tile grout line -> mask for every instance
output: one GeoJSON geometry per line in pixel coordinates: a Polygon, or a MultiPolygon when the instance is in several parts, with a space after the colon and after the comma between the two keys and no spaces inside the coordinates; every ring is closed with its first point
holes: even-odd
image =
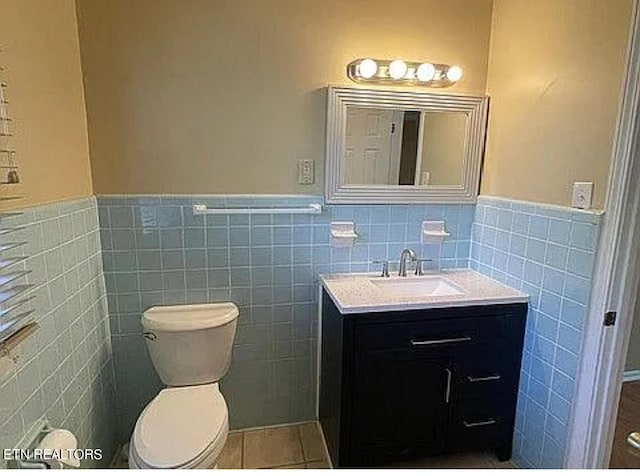
{"type": "Polygon", "coordinates": [[[301,426],[303,426],[299,424],[295,426],[298,437],[298,442],[300,446],[300,450],[302,455],[303,462],[304,463],[306,468],[307,458],[306,453],[304,449],[303,438],[302,440],[301,426]]]}

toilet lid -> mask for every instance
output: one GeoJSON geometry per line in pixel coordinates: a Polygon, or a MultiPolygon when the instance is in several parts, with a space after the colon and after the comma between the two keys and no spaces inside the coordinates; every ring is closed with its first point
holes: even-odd
{"type": "Polygon", "coordinates": [[[147,465],[157,468],[173,468],[184,466],[198,457],[223,434],[227,426],[227,409],[225,401],[216,384],[196,386],[169,388],[161,391],[147,406],[136,423],[133,438],[133,442],[137,454],[147,465]]]}

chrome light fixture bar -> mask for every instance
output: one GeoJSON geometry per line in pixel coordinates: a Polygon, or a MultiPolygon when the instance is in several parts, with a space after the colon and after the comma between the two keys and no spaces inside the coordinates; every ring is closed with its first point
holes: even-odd
{"type": "Polygon", "coordinates": [[[410,62],[399,59],[389,60],[383,60],[367,58],[363,58],[352,61],[347,67],[347,76],[356,83],[373,83],[403,85],[410,85],[441,88],[450,87],[462,78],[463,74],[462,68],[458,66],[423,62],[410,62]]]}

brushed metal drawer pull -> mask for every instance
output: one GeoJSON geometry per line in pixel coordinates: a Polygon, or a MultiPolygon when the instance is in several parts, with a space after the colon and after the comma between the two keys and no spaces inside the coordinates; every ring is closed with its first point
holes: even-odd
{"type": "Polygon", "coordinates": [[[450,401],[451,386],[452,374],[451,370],[448,368],[444,369],[447,373],[447,381],[445,395],[445,403],[449,403],[450,401]]]}
{"type": "Polygon", "coordinates": [[[636,449],[640,449],[640,432],[632,432],[627,436],[626,440],[627,444],[631,446],[636,449]]]}
{"type": "Polygon", "coordinates": [[[472,341],[471,337],[465,336],[466,337],[452,338],[448,338],[432,340],[419,340],[411,339],[410,342],[412,346],[426,346],[446,344],[450,343],[465,342],[472,341]]]}
{"type": "Polygon", "coordinates": [[[483,377],[473,377],[469,376],[467,377],[468,381],[473,383],[477,382],[492,381],[500,380],[501,376],[498,374],[495,375],[483,377]]]}
{"type": "Polygon", "coordinates": [[[471,423],[466,422],[468,421],[463,421],[463,425],[467,428],[477,427],[486,426],[492,425],[498,423],[493,419],[489,419],[489,420],[471,423]]]}

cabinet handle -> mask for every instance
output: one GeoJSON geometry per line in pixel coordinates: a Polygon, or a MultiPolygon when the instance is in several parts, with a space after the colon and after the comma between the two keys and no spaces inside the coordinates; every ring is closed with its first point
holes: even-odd
{"type": "Polygon", "coordinates": [[[447,373],[447,379],[445,395],[445,403],[449,403],[450,401],[451,386],[452,374],[451,370],[448,368],[444,369],[447,373]]]}
{"type": "Polygon", "coordinates": [[[468,381],[473,383],[478,382],[491,381],[500,380],[501,376],[497,374],[493,375],[484,377],[473,377],[469,376],[467,377],[468,381]]]}
{"type": "Polygon", "coordinates": [[[463,425],[467,428],[477,427],[486,426],[492,425],[498,423],[493,419],[489,419],[489,420],[477,422],[469,423],[467,421],[463,421],[463,425]]]}
{"type": "Polygon", "coordinates": [[[410,342],[412,346],[426,346],[446,344],[450,343],[465,342],[472,341],[471,337],[465,336],[466,337],[452,338],[448,338],[432,340],[419,340],[411,339],[410,342]]]}
{"type": "Polygon", "coordinates": [[[632,432],[627,436],[626,440],[627,444],[631,446],[636,449],[640,449],[640,432],[632,432]]]}

